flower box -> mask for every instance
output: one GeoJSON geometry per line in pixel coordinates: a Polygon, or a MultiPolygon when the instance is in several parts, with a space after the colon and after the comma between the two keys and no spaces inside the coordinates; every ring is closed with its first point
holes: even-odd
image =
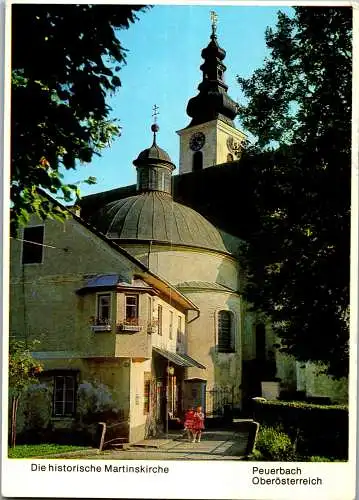
{"type": "Polygon", "coordinates": [[[123,332],[130,333],[135,333],[141,331],[142,327],[139,323],[138,321],[125,321],[117,325],[117,332],[119,333],[123,332]]]}
{"type": "Polygon", "coordinates": [[[112,330],[112,328],[110,324],[100,324],[96,325],[92,325],[91,328],[93,332],[107,332],[112,330]]]}

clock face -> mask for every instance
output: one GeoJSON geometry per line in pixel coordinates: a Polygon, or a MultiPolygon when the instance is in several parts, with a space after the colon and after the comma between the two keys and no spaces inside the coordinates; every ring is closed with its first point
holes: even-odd
{"type": "Polygon", "coordinates": [[[194,151],[198,151],[202,148],[205,143],[205,135],[201,132],[196,132],[198,133],[194,133],[190,138],[190,148],[194,151]]]}

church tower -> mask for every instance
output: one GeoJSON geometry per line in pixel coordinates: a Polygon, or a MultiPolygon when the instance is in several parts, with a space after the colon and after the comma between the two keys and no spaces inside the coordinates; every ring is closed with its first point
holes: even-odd
{"type": "Polygon", "coordinates": [[[241,153],[243,143],[246,137],[244,133],[236,129],[233,121],[237,114],[238,105],[227,93],[228,87],[225,83],[224,78],[226,67],[223,63],[226,53],[218,44],[216,32],[216,25],[217,15],[211,11],[212,31],[209,45],[201,51],[204,61],[200,68],[203,74],[202,82],[198,86],[199,93],[188,101],[187,113],[192,119],[187,127],[177,132],[180,137],[180,156],[179,173],[182,174],[229,162],[238,159],[241,153]]]}

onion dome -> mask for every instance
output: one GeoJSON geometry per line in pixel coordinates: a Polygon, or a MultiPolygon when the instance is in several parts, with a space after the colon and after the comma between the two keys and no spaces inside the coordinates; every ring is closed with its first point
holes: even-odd
{"type": "Polygon", "coordinates": [[[229,253],[220,233],[210,222],[197,212],[187,206],[174,202],[171,196],[166,193],[158,191],[148,191],[138,195],[114,201],[106,205],[94,215],[91,222],[104,234],[110,239],[120,242],[147,241],[203,248],[229,253]]]}
{"type": "Polygon", "coordinates": [[[187,107],[187,113],[192,119],[190,126],[201,124],[216,119],[220,119],[233,127],[233,121],[238,113],[238,105],[227,93],[228,87],[224,81],[224,74],[226,70],[226,66],[222,62],[226,55],[226,51],[219,46],[215,31],[212,27],[212,32],[209,45],[201,51],[204,62],[200,67],[203,74],[202,82],[198,86],[199,93],[194,97],[189,100],[187,107]]]}

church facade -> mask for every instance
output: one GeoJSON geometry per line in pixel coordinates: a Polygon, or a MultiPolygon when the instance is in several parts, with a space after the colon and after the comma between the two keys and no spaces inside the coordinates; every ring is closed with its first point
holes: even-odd
{"type": "MultiPolygon", "coordinates": [[[[277,352],[270,323],[261,312],[251,312],[243,298],[244,275],[238,256],[242,240],[236,235],[230,234],[189,206],[176,201],[173,191],[176,181],[172,174],[176,167],[167,153],[158,144],[159,126],[152,125],[153,141],[133,162],[137,172],[137,185],[84,198],[80,214],[70,213],[65,223],[33,221],[24,229],[20,239],[12,241],[10,335],[41,339],[40,348],[34,355],[44,363],[43,382],[51,392],[47,422],[55,427],[75,425],[77,392],[81,385],[92,381],[106,386],[112,392],[119,420],[124,421],[124,434],[130,442],[141,439],[179,417],[188,406],[202,405],[208,419],[243,412],[246,402],[255,396],[278,397],[281,391],[301,392],[313,397],[327,397],[342,403],[347,397],[347,381],[333,381],[317,373],[312,365],[303,366],[277,352]]],[[[228,95],[225,80],[224,50],[220,48],[214,26],[208,46],[203,50],[202,78],[197,95],[188,102],[187,112],[191,119],[189,125],[178,132],[180,143],[180,160],[177,184],[182,177],[201,176],[210,170],[231,168],[239,163],[247,136],[234,125],[238,105],[228,95]]]]}

